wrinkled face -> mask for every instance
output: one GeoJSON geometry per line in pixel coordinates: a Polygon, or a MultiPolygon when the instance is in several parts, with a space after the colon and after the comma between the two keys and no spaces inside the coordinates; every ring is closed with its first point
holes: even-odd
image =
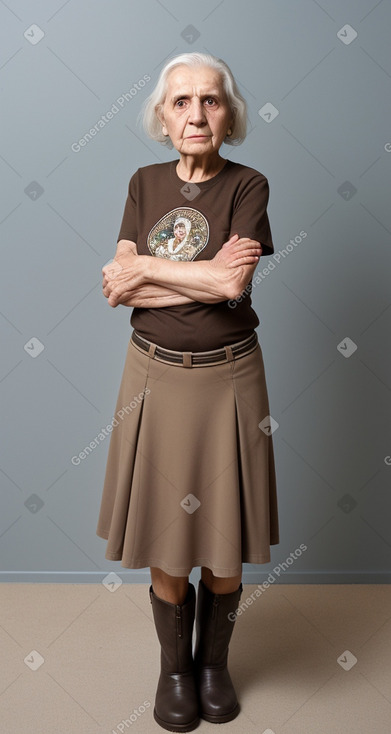
{"type": "Polygon", "coordinates": [[[233,118],[223,86],[221,76],[216,70],[205,66],[197,67],[177,66],[168,75],[165,101],[162,108],[157,110],[157,114],[163,126],[162,130],[164,135],[168,134],[176,150],[181,153],[206,157],[219,150],[229,128],[233,122],[233,118]]]}
{"type": "Polygon", "coordinates": [[[182,223],[178,223],[174,228],[174,235],[175,235],[177,239],[181,240],[185,237],[186,233],[185,225],[182,223]]]}

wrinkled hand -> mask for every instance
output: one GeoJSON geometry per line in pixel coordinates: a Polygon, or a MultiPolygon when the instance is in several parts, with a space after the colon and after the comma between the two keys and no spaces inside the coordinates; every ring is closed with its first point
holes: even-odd
{"type": "Polygon", "coordinates": [[[262,253],[262,246],[257,242],[249,238],[241,238],[235,233],[228,241],[224,243],[213,259],[210,260],[210,264],[214,267],[233,268],[239,266],[256,264],[262,253]]]}
{"type": "Polygon", "coordinates": [[[125,241],[119,241],[117,244],[116,254],[112,261],[102,269],[103,278],[102,287],[104,290],[110,279],[114,279],[125,266],[133,264],[133,258],[137,256],[137,252],[134,251],[134,243],[130,244],[125,241]]]}
{"type": "Polygon", "coordinates": [[[102,268],[103,280],[103,293],[108,300],[109,305],[115,307],[129,300],[133,291],[139,286],[146,282],[143,272],[143,256],[133,255],[121,257],[116,256],[112,263],[102,268]],[[125,265],[121,265],[121,260],[125,265]]]}

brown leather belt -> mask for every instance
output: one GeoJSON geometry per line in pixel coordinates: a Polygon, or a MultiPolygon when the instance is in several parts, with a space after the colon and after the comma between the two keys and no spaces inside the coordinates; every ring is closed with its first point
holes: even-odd
{"type": "Polygon", "coordinates": [[[166,349],[146,340],[133,330],[131,337],[131,342],[137,347],[148,354],[151,358],[170,364],[177,364],[185,367],[204,366],[208,365],[228,362],[250,353],[255,350],[258,344],[258,337],[255,331],[251,336],[239,342],[214,350],[202,352],[183,352],[166,349]]]}

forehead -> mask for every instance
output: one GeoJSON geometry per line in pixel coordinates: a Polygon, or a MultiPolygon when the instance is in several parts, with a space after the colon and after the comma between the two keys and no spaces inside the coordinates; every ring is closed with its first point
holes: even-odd
{"type": "Polygon", "coordinates": [[[199,93],[207,93],[212,88],[223,91],[223,84],[221,74],[215,69],[205,66],[192,67],[184,66],[179,66],[174,68],[167,74],[167,94],[175,93],[177,91],[191,91],[195,90],[199,93]]]}

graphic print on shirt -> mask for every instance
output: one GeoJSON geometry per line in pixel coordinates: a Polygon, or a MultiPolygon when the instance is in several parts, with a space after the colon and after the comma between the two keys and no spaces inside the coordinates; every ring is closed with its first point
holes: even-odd
{"type": "Polygon", "coordinates": [[[153,227],[148,234],[147,245],[152,255],[163,258],[174,260],[189,261],[194,259],[204,248],[207,244],[209,239],[209,228],[208,221],[202,213],[194,208],[174,208],[161,218],[153,227]]]}

